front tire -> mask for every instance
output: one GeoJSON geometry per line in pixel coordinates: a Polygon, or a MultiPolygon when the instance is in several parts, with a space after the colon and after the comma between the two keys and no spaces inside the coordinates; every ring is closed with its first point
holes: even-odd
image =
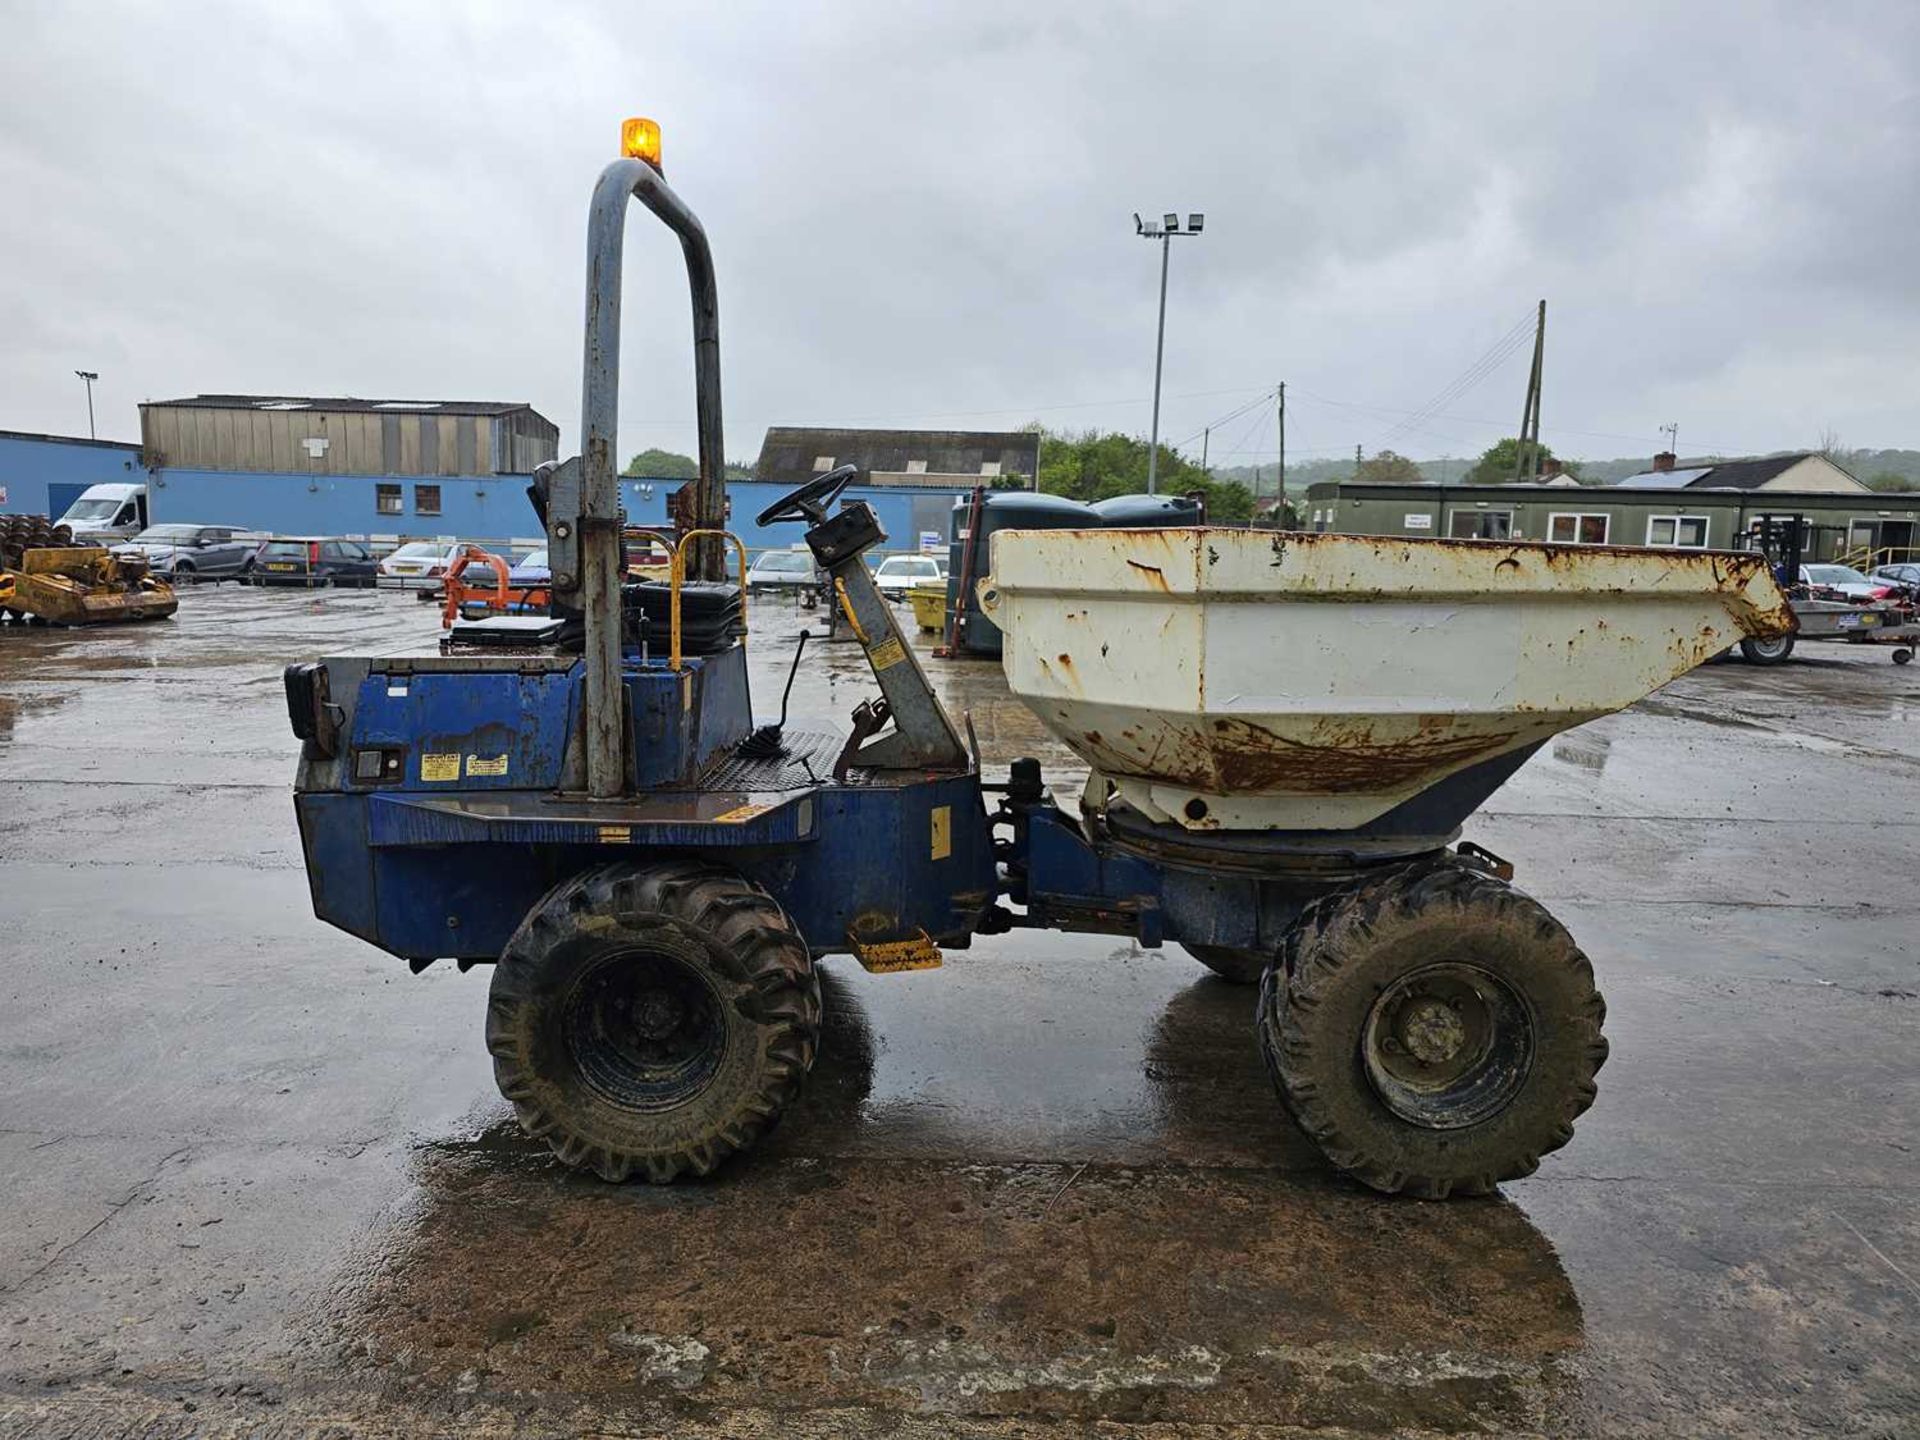
{"type": "Polygon", "coordinates": [[[1574,1121],[1595,1099],[1595,1076],[1609,1051],[1601,1032],[1606,1012],[1588,961],[1565,928],[1536,902],[1493,877],[1450,860],[1418,864],[1313,904],[1290,933],[1281,960],[1262,982],[1258,1027],[1262,1051],[1283,1103],[1332,1163],[1377,1190],[1431,1198],[1491,1192],[1499,1181],[1523,1177],[1572,1137],[1574,1121]]]}
{"type": "Polygon", "coordinates": [[[687,1173],[703,1176],[771,1128],[798,1093],[818,1047],[821,993],[807,946],[774,900],[753,883],[724,870],[688,863],[648,866],[612,865],[589,871],[550,891],[515,933],[494,969],[486,1031],[498,1085],[528,1134],[544,1139],[560,1161],[618,1183],[635,1174],[661,1184],[687,1173]]]}

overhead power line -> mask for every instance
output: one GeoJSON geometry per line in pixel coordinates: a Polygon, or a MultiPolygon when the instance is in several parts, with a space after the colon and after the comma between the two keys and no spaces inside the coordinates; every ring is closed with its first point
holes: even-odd
{"type": "Polygon", "coordinates": [[[1533,329],[1535,317],[1531,311],[1506,332],[1422,407],[1390,429],[1380,448],[1389,448],[1407,435],[1420,429],[1423,423],[1469,392],[1496,370],[1527,341],[1533,329]]]}

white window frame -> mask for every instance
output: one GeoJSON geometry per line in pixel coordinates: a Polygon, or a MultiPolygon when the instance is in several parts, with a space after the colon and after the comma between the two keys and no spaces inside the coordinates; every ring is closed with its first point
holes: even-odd
{"type": "Polygon", "coordinates": [[[1681,514],[1650,514],[1647,518],[1645,545],[1653,548],[1710,549],[1710,517],[1703,515],[1681,514]],[[1702,539],[1698,545],[1683,544],[1679,539],[1680,526],[1688,522],[1698,522],[1702,530],[1702,539]],[[1653,538],[1653,526],[1662,521],[1673,522],[1675,539],[1668,542],[1656,542],[1653,538]]]}
{"type": "Polygon", "coordinates": [[[1547,544],[1588,544],[1605,545],[1611,543],[1611,512],[1550,512],[1548,517],[1547,544]],[[1605,530],[1601,539],[1597,541],[1585,541],[1577,538],[1581,520],[1600,517],[1605,523],[1605,530]],[[1562,518],[1573,520],[1576,538],[1569,540],[1555,539],[1555,523],[1562,518]]]}
{"type": "Polygon", "coordinates": [[[1447,538],[1454,539],[1506,538],[1513,538],[1514,511],[1510,509],[1461,509],[1450,510],[1448,518],[1447,538]],[[1505,537],[1463,536],[1454,534],[1454,523],[1463,516],[1475,519],[1477,530],[1479,521],[1494,516],[1502,516],[1506,517],[1507,533],[1505,537]]]}

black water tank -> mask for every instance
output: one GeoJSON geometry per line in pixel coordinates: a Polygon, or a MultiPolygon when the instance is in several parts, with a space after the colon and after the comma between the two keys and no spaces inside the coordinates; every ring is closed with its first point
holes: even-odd
{"type": "MultiPolygon", "coordinates": [[[[1187,526],[1199,524],[1199,504],[1182,496],[1123,495],[1090,504],[1063,497],[1024,491],[1000,491],[984,495],[980,542],[976,553],[977,566],[983,574],[990,561],[990,536],[1000,529],[1088,529],[1187,526]]],[[[1003,648],[1000,628],[978,611],[977,600],[971,597],[960,618],[957,644],[971,654],[998,656],[1003,648]]],[[[972,497],[962,497],[956,501],[951,515],[947,601],[949,614],[957,610],[967,545],[966,528],[972,497]]],[[[967,583],[976,585],[982,574],[974,574],[967,583]]]]}

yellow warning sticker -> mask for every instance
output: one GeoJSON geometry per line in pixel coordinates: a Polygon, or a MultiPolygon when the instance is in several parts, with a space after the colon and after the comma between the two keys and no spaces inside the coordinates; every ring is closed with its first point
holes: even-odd
{"type": "Polygon", "coordinates": [[[773,804],[761,804],[751,803],[736,807],[713,817],[716,823],[738,824],[774,809],[773,804]]]}
{"type": "Polygon", "coordinates": [[[459,753],[437,753],[423,752],[420,761],[420,778],[422,782],[451,782],[460,779],[462,757],[459,753]]]}
{"type": "Polygon", "coordinates": [[[951,854],[951,806],[943,805],[931,808],[931,859],[936,861],[949,858],[951,854]]]}
{"type": "Polygon", "coordinates": [[[883,671],[905,660],[905,651],[897,637],[890,637],[867,652],[873,667],[876,671],[883,671]]]}
{"type": "Polygon", "coordinates": [[[465,774],[470,777],[505,777],[508,772],[508,755],[504,753],[488,760],[477,755],[467,755],[465,763],[465,774]]]}
{"type": "Polygon", "coordinates": [[[618,844],[630,843],[632,837],[631,826],[603,825],[598,827],[598,838],[601,843],[618,844]]]}

